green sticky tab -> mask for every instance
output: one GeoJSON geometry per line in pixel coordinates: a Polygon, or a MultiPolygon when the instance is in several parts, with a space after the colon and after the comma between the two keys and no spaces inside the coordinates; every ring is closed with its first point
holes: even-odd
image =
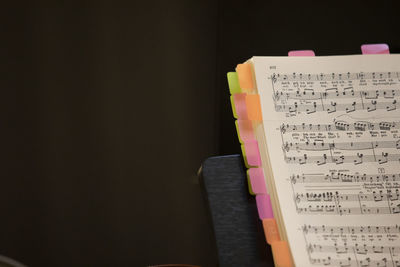
{"type": "Polygon", "coordinates": [[[234,118],[238,119],[236,118],[238,118],[236,110],[233,96],[230,96],[230,98],[233,114],[234,118]]]}
{"type": "Polygon", "coordinates": [[[232,95],[237,93],[241,93],[241,89],[239,83],[238,76],[236,72],[228,72],[227,75],[228,83],[230,92],[232,95]]]}
{"type": "Polygon", "coordinates": [[[255,195],[255,194],[252,189],[250,180],[249,171],[248,169],[247,172],[247,176],[248,188],[249,192],[251,195],[255,195]]]}
{"type": "Polygon", "coordinates": [[[235,124],[238,138],[240,143],[242,144],[245,142],[241,139],[239,129],[238,122],[239,121],[235,120],[235,124]]]}
{"type": "Polygon", "coordinates": [[[250,167],[250,166],[247,162],[247,158],[244,145],[241,145],[241,149],[244,161],[245,166],[248,170],[250,167]]]}

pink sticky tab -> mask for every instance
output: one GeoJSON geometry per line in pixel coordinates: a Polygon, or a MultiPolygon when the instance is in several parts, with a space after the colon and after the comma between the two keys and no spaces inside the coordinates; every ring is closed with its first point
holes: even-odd
{"type": "Polygon", "coordinates": [[[365,44],[361,46],[362,54],[390,54],[389,50],[389,46],[386,44],[365,44]]]}
{"type": "Polygon", "coordinates": [[[240,139],[244,142],[253,141],[255,140],[253,126],[253,122],[249,120],[237,120],[236,123],[237,123],[240,139]]]}
{"type": "Polygon", "coordinates": [[[248,171],[250,179],[251,187],[253,191],[256,195],[259,194],[267,194],[265,180],[262,168],[250,168],[248,171]]]}
{"type": "Polygon", "coordinates": [[[289,57],[294,56],[306,56],[304,57],[311,56],[315,56],[315,54],[313,50],[292,50],[294,51],[289,51],[288,54],[289,57]]]}
{"type": "Polygon", "coordinates": [[[243,120],[247,120],[248,116],[247,117],[246,99],[246,94],[244,93],[233,94],[234,105],[235,105],[236,112],[238,119],[243,120]]]}
{"type": "Polygon", "coordinates": [[[257,141],[247,141],[249,142],[245,142],[244,145],[246,155],[247,163],[250,166],[254,166],[258,167],[261,166],[261,161],[260,154],[257,141]]]}
{"type": "Polygon", "coordinates": [[[256,201],[259,217],[262,221],[262,219],[267,219],[274,218],[270,197],[268,194],[264,194],[260,195],[256,195],[256,201]]]}

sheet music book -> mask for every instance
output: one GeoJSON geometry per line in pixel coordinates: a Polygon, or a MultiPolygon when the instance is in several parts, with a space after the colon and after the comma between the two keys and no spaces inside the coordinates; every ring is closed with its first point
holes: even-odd
{"type": "Polygon", "coordinates": [[[239,64],[235,72],[228,75],[238,132],[243,148],[249,175],[251,192],[256,195],[260,218],[263,223],[267,240],[271,244],[276,266],[343,266],[353,267],[374,266],[400,267],[400,55],[368,55],[313,57],[253,57],[243,64],[239,64]]]}

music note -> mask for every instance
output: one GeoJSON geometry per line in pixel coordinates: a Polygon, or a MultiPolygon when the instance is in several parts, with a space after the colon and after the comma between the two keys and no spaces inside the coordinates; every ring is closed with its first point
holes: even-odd
{"type": "Polygon", "coordinates": [[[330,113],[336,112],[336,109],[337,103],[332,101],[330,102],[330,106],[326,108],[327,112],[330,113]]]}

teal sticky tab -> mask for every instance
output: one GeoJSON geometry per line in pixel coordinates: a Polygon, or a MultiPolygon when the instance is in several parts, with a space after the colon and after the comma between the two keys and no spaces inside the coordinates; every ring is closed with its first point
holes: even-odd
{"type": "Polygon", "coordinates": [[[239,83],[238,76],[236,72],[228,72],[227,75],[228,83],[230,92],[232,95],[237,93],[241,93],[241,89],[239,83]]]}

